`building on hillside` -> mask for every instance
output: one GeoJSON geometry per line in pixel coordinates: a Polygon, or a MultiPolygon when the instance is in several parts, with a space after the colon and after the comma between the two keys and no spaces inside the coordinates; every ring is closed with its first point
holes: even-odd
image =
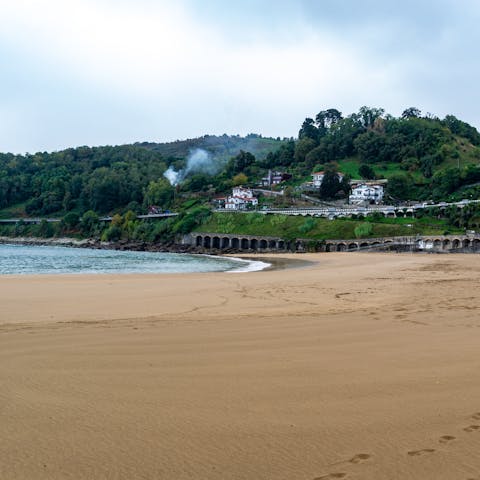
{"type": "Polygon", "coordinates": [[[275,171],[269,170],[267,176],[263,177],[259,185],[265,187],[269,187],[277,185],[291,178],[293,176],[285,172],[275,171]]]}
{"type": "Polygon", "coordinates": [[[383,201],[384,193],[384,186],[379,184],[371,183],[360,183],[358,184],[352,184],[352,188],[351,192],[349,196],[349,202],[352,204],[358,204],[364,202],[379,204],[383,201]]]}
{"type": "Polygon", "coordinates": [[[213,199],[212,202],[215,208],[225,208],[226,200],[227,202],[227,197],[217,197],[213,199]]]}
{"type": "Polygon", "coordinates": [[[157,214],[161,214],[162,212],[162,208],[158,206],[154,205],[150,205],[148,208],[148,214],[150,215],[157,214]]]}
{"type": "Polygon", "coordinates": [[[318,188],[320,188],[321,184],[322,184],[325,173],[324,171],[319,171],[321,172],[316,172],[312,174],[312,179],[313,187],[318,188]]]}
{"type": "Polygon", "coordinates": [[[234,210],[244,210],[258,206],[258,200],[253,194],[252,190],[247,188],[240,187],[233,188],[232,195],[228,196],[225,202],[225,209],[234,210]]]}

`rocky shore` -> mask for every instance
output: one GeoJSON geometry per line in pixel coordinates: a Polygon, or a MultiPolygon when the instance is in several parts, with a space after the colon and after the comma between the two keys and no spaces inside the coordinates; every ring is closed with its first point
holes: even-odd
{"type": "Polygon", "coordinates": [[[14,237],[0,236],[0,244],[34,245],[39,246],[58,246],[78,248],[87,248],[108,250],[131,251],[142,251],[155,252],[178,253],[207,254],[211,255],[240,253],[240,250],[233,249],[217,251],[189,245],[185,245],[172,242],[164,243],[150,243],[141,241],[137,242],[129,240],[121,240],[114,242],[104,242],[97,239],[79,239],[67,237],[59,238],[23,237],[14,237]]]}

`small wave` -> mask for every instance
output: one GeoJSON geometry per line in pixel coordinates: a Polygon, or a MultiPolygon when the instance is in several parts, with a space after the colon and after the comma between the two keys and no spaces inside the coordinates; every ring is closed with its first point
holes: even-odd
{"type": "Polygon", "coordinates": [[[256,271],[260,271],[270,267],[272,265],[266,262],[254,260],[250,260],[241,258],[233,257],[227,257],[233,261],[242,263],[243,265],[233,269],[226,271],[226,273],[243,273],[256,271]]]}

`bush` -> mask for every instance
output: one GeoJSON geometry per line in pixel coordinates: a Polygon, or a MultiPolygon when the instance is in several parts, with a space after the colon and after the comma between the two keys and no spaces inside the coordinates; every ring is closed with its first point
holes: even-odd
{"type": "Polygon", "coordinates": [[[315,223],[314,219],[310,218],[309,218],[305,220],[305,221],[298,229],[301,233],[305,234],[309,232],[315,227],[315,223]]]}
{"type": "Polygon", "coordinates": [[[354,233],[356,238],[364,238],[369,236],[372,234],[373,228],[372,224],[368,222],[365,222],[360,224],[354,229],[354,233]]]}
{"type": "Polygon", "coordinates": [[[374,170],[370,165],[362,164],[359,168],[359,172],[363,179],[375,179],[376,175],[374,170]]]}
{"type": "Polygon", "coordinates": [[[118,241],[121,237],[122,232],[121,228],[117,225],[112,224],[104,231],[101,237],[102,242],[103,241],[118,241]]]}
{"type": "Polygon", "coordinates": [[[54,236],[55,230],[53,225],[49,222],[46,221],[48,220],[43,219],[40,223],[38,228],[38,232],[41,237],[45,237],[48,238],[54,236]]]}
{"type": "Polygon", "coordinates": [[[80,225],[82,233],[86,235],[93,235],[96,231],[99,225],[99,217],[94,211],[90,210],[83,214],[80,225]]]}
{"type": "Polygon", "coordinates": [[[79,223],[80,222],[80,218],[78,214],[73,212],[69,212],[63,217],[62,221],[62,225],[67,228],[72,229],[76,227],[79,223]]]}

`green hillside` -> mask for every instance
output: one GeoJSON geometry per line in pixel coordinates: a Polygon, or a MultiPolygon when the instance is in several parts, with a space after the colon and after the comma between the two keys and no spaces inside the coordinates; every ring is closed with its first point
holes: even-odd
{"type": "Polygon", "coordinates": [[[363,236],[373,237],[394,236],[407,236],[419,234],[442,234],[447,231],[455,232],[459,229],[449,225],[447,219],[438,219],[430,217],[425,217],[421,219],[409,218],[382,218],[376,217],[358,220],[350,219],[339,219],[334,221],[323,218],[318,218],[282,215],[265,215],[258,213],[241,214],[229,213],[215,213],[203,224],[194,229],[198,232],[229,234],[258,235],[273,236],[289,239],[304,238],[319,240],[339,238],[344,239],[351,239],[363,236]],[[365,236],[357,228],[365,224],[369,225],[365,236]]]}

